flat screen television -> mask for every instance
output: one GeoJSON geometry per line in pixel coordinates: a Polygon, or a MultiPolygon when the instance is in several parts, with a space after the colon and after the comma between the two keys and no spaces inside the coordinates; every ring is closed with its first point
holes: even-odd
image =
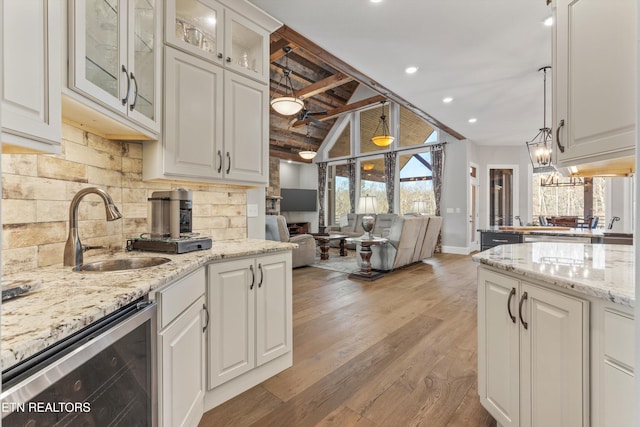
{"type": "Polygon", "coordinates": [[[284,212],[303,212],[301,211],[314,212],[317,210],[317,190],[313,189],[288,189],[282,188],[281,191],[280,210],[284,212]]]}

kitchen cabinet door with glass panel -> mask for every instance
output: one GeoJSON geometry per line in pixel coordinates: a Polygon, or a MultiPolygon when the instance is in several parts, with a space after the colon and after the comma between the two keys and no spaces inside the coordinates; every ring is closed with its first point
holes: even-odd
{"type": "Polygon", "coordinates": [[[70,17],[72,24],[72,45],[69,86],[76,91],[151,130],[159,132],[160,103],[160,87],[159,15],[162,5],[156,0],[74,0],[70,17]]]}
{"type": "Polygon", "coordinates": [[[166,6],[165,33],[165,42],[179,49],[215,63],[264,83],[268,82],[269,76],[268,52],[269,32],[256,23],[213,0],[168,0],[166,6]]]}

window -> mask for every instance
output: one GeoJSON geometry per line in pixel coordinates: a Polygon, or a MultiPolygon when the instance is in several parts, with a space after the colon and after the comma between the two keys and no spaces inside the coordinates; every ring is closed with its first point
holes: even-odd
{"type": "Polygon", "coordinates": [[[329,151],[329,158],[336,158],[347,157],[351,155],[351,146],[350,141],[351,135],[350,122],[348,122],[338,138],[329,151]]]}
{"type": "Polygon", "coordinates": [[[384,160],[381,156],[380,157],[372,158],[361,159],[360,164],[361,171],[360,176],[360,195],[362,196],[366,195],[375,196],[377,200],[378,209],[378,213],[384,213],[388,212],[388,202],[386,194],[386,184],[384,170],[384,160]]]}
{"type": "Polygon", "coordinates": [[[428,151],[414,154],[400,154],[398,159],[400,172],[399,194],[400,200],[400,214],[413,213],[425,213],[431,215],[435,214],[435,196],[433,188],[431,162],[431,153],[428,151]],[[423,201],[427,204],[418,203],[423,201]]]}
{"type": "MultiPolygon", "coordinates": [[[[388,147],[380,147],[374,144],[371,140],[380,121],[380,117],[382,109],[378,107],[370,109],[360,112],[360,153],[369,153],[387,150],[388,147]]],[[[387,124],[389,124],[389,106],[385,104],[385,114],[387,117],[387,124]]],[[[378,134],[381,134],[381,130],[378,128],[378,134]]]]}
{"type": "Polygon", "coordinates": [[[328,172],[328,204],[329,224],[339,224],[341,215],[351,212],[349,193],[349,187],[348,166],[345,164],[337,164],[335,165],[331,165],[327,168],[328,172]]]}
{"type": "Polygon", "coordinates": [[[400,107],[400,124],[399,147],[407,147],[421,145],[426,143],[437,142],[437,131],[430,125],[405,107],[400,107]]]}
{"type": "Polygon", "coordinates": [[[600,177],[576,179],[572,179],[568,177],[561,177],[554,173],[534,174],[532,185],[533,192],[532,209],[532,217],[535,221],[541,216],[572,216],[580,218],[586,218],[594,216],[604,219],[605,215],[605,179],[600,177]]]}

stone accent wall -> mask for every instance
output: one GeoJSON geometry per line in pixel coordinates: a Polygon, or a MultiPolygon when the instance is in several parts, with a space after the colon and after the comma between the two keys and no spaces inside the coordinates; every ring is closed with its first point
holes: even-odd
{"type": "Polygon", "coordinates": [[[79,234],[83,244],[106,247],[92,253],[122,251],[127,239],[149,231],[147,198],[155,191],[184,187],[193,191],[193,231],[218,240],[245,238],[247,234],[246,213],[246,189],[240,187],[205,185],[201,183],[169,182],[142,182],[142,143],[106,139],[64,124],[61,155],[31,154],[2,154],[2,267],[5,274],[62,263],[63,251],[68,231],[69,207],[72,198],[81,188],[94,186],[107,190],[123,215],[122,219],[110,223],[105,220],[104,204],[98,196],[90,194],[79,205],[79,234]]]}

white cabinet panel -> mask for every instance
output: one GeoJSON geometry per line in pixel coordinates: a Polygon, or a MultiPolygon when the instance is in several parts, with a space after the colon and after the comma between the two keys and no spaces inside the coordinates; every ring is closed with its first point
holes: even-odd
{"type": "Polygon", "coordinates": [[[165,109],[165,129],[163,137],[165,146],[164,159],[166,173],[180,175],[205,178],[221,176],[222,156],[217,144],[222,144],[222,94],[223,88],[222,69],[205,61],[195,58],[171,48],[165,48],[165,98],[167,102],[165,109]]]}
{"type": "Polygon", "coordinates": [[[15,147],[13,152],[23,148],[54,153],[59,152],[61,140],[61,45],[61,0],[24,0],[24,1],[5,1],[2,19],[3,60],[2,65],[2,141],[15,147]]]}

